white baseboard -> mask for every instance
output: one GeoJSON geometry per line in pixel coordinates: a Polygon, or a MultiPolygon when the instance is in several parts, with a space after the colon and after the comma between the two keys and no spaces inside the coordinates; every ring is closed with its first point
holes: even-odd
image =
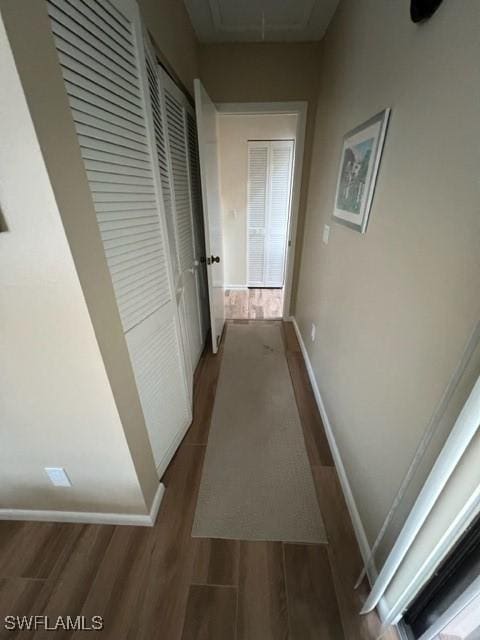
{"type": "MultiPolygon", "coordinates": [[[[364,563],[370,558],[370,547],[354,498],[348,478],[335,438],[333,429],[324,405],[309,356],[302,336],[295,317],[289,317],[294,326],[301,350],[306,366],[309,378],[321,416],[340,482],[351,518],[355,534],[364,563]]],[[[377,575],[376,567],[372,567],[368,577],[370,582],[374,581],[377,575]]]]}
{"type": "Polygon", "coordinates": [[[235,290],[247,290],[248,288],[247,284],[241,284],[243,285],[235,284],[224,284],[224,289],[235,290]]]}
{"type": "Polygon", "coordinates": [[[73,523],[145,526],[150,527],[154,526],[165,490],[163,483],[159,483],[157,490],[154,497],[149,514],[132,514],[89,512],[60,511],[56,510],[34,510],[12,509],[0,509],[0,520],[12,520],[73,523]]]}

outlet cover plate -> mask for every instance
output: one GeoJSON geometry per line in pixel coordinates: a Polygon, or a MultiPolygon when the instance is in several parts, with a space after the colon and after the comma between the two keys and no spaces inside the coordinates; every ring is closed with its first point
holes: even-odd
{"type": "Polygon", "coordinates": [[[67,474],[63,468],[57,467],[46,467],[45,471],[49,477],[53,485],[59,487],[71,487],[72,484],[67,474]]]}

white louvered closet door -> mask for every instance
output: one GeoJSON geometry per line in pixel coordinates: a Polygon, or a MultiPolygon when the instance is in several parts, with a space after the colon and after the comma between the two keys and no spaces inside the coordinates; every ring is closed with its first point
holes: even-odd
{"type": "Polygon", "coordinates": [[[52,28],[103,244],[159,477],[161,476],[192,419],[187,391],[173,278],[170,266],[168,242],[154,137],[154,128],[143,44],[143,33],[137,5],[131,0],[47,0],[52,28]]]}
{"type": "Polygon", "coordinates": [[[268,213],[266,229],[266,236],[265,287],[283,287],[285,275],[285,263],[289,216],[293,158],[293,141],[271,141],[270,146],[269,179],[268,190],[268,213]]]}
{"type": "Polygon", "coordinates": [[[268,171],[269,149],[268,142],[248,142],[248,179],[247,224],[248,228],[247,247],[248,281],[248,286],[264,286],[265,274],[265,233],[267,221],[267,187],[268,171]]]}
{"type": "Polygon", "coordinates": [[[294,147],[294,142],[290,140],[280,141],[252,141],[248,143],[248,235],[247,244],[248,286],[273,287],[284,287],[286,250],[288,235],[294,147]]]}
{"type": "Polygon", "coordinates": [[[180,328],[184,365],[190,400],[192,400],[193,390],[193,369],[189,334],[187,324],[187,315],[184,289],[182,282],[181,270],[177,248],[175,221],[175,201],[173,187],[173,178],[171,158],[168,146],[168,136],[165,103],[161,86],[161,73],[153,50],[147,38],[145,44],[147,70],[151,102],[158,162],[170,249],[170,258],[172,269],[176,302],[180,328]]]}
{"type": "Polygon", "coordinates": [[[186,330],[186,340],[190,358],[189,376],[190,390],[193,386],[193,372],[200,358],[204,343],[202,332],[202,324],[199,276],[200,258],[197,254],[198,249],[195,238],[195,224],[192,199],[187,116],[193,116],[193,111],[184,94],[161,67],[157,67],[160,81],[160,99],[162,103],[165,122],[166,146],[169,170],[170,199],[172,203],[172,223],[176,253],[177,276],[176,285],[181,307],[181,312],[186,330]]]}

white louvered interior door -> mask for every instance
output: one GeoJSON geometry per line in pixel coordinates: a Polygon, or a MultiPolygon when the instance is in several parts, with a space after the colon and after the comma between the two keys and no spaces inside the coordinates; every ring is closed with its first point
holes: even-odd
{"type": "Polygon", "coordinates": [[[143,43],[144,36],[136,3],[131,0],[48,0],[48,9],[55,41],[108,265],[158,472],[161,476],[191,420],[191,416],[182,351],[180,328],[169,256],[169,248],[155,141],[151,104],[143,43]]]}
{"type": "Polygon", "coordinates": [[[185,95],[161,67],[157,67],[160,81],[160,100],[162,104],[165,122],[166,149],[169,165],[169,175],[170,197],[172,204],[172,222],[176,252],[176,263],[178,267],[176,285],[178,294],[182,296],[183,319],[186,330],[186,340],[190,358],[190,389],[193,389],[193,372],[200,358],[204,343],[202,324],[199,277],[199,260],[195,236],[195,225],[189,157],[189,144],[187,116],[192,116],[193,111],[185,95]]]}
{"type": "Polygon", "coordinates": [[[294,142],[290,140],[278,140],[276,141],[249,141],[248,146],[248,227],[247,250],[248,278],[248,286],[271,287],[284,287],[285,266],[291,195],[294,142]]]}
{"type": "Polygon", "coordinates": [[[208,95],[200,80],[196,78],[194,82],[196,124],[198,133],[198,155],[200,171],[204,237],[207,260],[207,281],[212,351],[217,353],[225,323],[225,304],[223,234],[223,225],[221,205],[218,142],[218,115],[216,107],[208,95]]]}
{"type": "Polygon", "coordinates": [[[268,213],[266,229],[266,236],[265,287],[283,287],[285,275],[285,261],[289,216],[293,158],[293,141],[270,141],[270,150],[268,196],[268,213]]]}
{"type": "Polygon", "coordinates": [[[247,247],[248,286],[263,286],[265,278],[265,234],[267,219],[267,190],[269,147],[267,142],[248,142],[248,175],[247,224],[248,228],[247,247]]]}
{"type": "Polygon", "coordinates": [[[177,244],[177,237],[175,217],[175,201],[173,183],[172,158],[169,150],[167,122],[165,102],[161,85],[161,73],[153,50],[147,39],[146,44],[146,62],[151,102],[158,162],[170,249],[170,258],[172,269],[176,304],[179,321],[184,365],[190,401],[192,401],[193,387],[193,367],[191,351],[191,341],[188,330],[184,288],[177,244]]]}

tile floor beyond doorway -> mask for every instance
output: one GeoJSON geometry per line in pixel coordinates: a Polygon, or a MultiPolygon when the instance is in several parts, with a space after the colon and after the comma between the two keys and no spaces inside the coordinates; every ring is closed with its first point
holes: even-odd
{"type": "Polygon", "coordinates": [[[283,288],[248,288],[243,289],[225,289],[225,315],[226,319],[280,319],[282,316],[283,294],[283,288]]]}

